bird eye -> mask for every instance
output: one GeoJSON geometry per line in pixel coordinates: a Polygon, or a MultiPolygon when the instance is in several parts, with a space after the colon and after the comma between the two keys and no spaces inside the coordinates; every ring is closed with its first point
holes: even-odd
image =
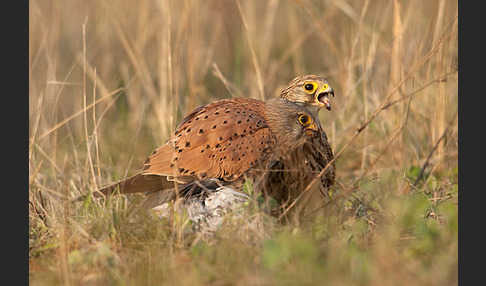
{"type": "Polygon", "coordinates": [[[316,87],[316,84],[311,82],[312,83],[308,83],[304,84],[304,89],[308,92],[313,93],[311,92],[315,91],[316,87]]]}
{"type": "Polygon", "coordinates": [[[302,114],[300,115],[299,115],[298,119],[299,123],[303,125],[304,126],[310,125],[311,123],[311,119],[308,115],[302,114]]]}

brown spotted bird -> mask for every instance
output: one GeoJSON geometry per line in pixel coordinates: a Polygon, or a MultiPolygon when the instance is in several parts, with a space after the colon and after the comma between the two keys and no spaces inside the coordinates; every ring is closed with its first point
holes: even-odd
{"type": "Polygon", "coordinates": [[[147,159],[141,172],[129,178],[104,188],[100,191],[106,195],[117,189],[122,193],[150,192],[174,188],[174,181],[183,186],[196,181],[203,181],[209,179],[216,179],[234,186],[244,182],[248,178],[252,179],[262,173],[275,158],[281,158],[286,153],[303,144],[312,138],[320,137],[318,123],[306,108],[280,98],[271,99],[265,102],[247,98],[236,98],[220,100],[197,108],[183,119],[168,142],[154,151],[147,159]]]}
{"type": "MultiPolygon", "coordinates": [[[[158,194],[157,202],[162,202],[175,198],[174,181],[181,185],[180,190],[187,190],[191,183],[215,179],[225,185],[230,184],[233,188],[238,189],[237,185],[246,177],[261,173],[262,168],[271,170],[260,184],[268,193],[284,206],[299,194],[310,180],[332,160],[332,151],[317,116],[318,111],[323,107],[330,110],[330,96],[334,96],[333,90],[324,78],[314,75],[305,75],[293,79],[280,95],[280,99],[272,99],[266,102],[252,99],[238,98],[217,101],[197,108],[184,118],[168,142],[154,151],[146,161],[143,170],[134,176],[99,190],[106,195],[118,189],[120,193],[154,192],[158,194]],[[310,128],[317,128],[316,132],[297,133],[310,128]],[[161,190],[169,190],[166,192],[156,192],[161,190]]],[[[334,183],[334,163],[316,185],[320,192],[324,193],[334,183]]]]}

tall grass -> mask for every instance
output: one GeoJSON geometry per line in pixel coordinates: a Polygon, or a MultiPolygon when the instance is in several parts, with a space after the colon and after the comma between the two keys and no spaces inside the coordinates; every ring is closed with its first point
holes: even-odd
{"type": "Polygon", "coordinates": [[[286,1],[189,1],[33,1],[29,4],[29,123],[29,169],[30,281],[34,284],[207,284],[313,284],[323,280],[334,285],[395,285],[399,284],[442,285],[457,284],[457,65],[457,2],[444,0],[286,1]],[[309,73],[326,75],[336,94],[331,112],[321,111],[320,119],[337,157],[336,201],[319,209],[302,225],[280,225],[253,208],[244,222],[226,223],[211,241],[185,232],[189,225],[183,215],[161,220],[135,208],[139,196],[110,198],[106,204],[91,200],[72,205],[68,200],[135,172],[154,148],[164,143],[182,116],[197,106],[219,99],[235,96],[265,98],[273,97],[296,75],[309,73]]]}

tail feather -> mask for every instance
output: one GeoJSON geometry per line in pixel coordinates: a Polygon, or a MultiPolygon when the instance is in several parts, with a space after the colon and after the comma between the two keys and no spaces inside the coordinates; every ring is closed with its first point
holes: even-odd
{"type": "MultiPolygon", "coordinates": [[[[118,190],[120,194],[128,194],[146,192],[155,192],[166,189],[173,188],[175,182],[167,180],[167,176],[149,175],[145,175],[140,173],[133,176],[110,185],[104,187],[98,190],[99,191],[92,194],[96,197],[98,197],[102,194],[106,196],[117,192],[118,190]]],[[[73,202],[77,202],[85,200],[88,195],[83,195],[74,199],[73,202]]]]}
{"type": "Polygon", "coordinates": [[[166,179],[168,178],[164,176],[152,175],[144,175],[140,173],[133,176],[123,180],[119,182],[105,187],[99,190],[99,191],[105,195],[109,195],[118,190],[122,194],[127,194],[143,192],[152,192],[173,187],[175,183],[166,179]]]}

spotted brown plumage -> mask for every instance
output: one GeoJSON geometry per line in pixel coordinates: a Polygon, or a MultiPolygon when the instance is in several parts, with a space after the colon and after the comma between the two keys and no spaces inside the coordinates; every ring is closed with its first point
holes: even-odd
{"type": "MultiPolygon", "coordinates": [[[[299,144],[285,144],[291,136],[281,136],[277,141],[275,133],[290,134],[291,132],[281,118],[283,111],[274,111],[275,114],[265,117],[265,103],[256,99],[235,99],[221,100],[196,108],[183,119],[168,142],[153,152],[145,162],[143,170],[134,176],[102,189],[103,193],[107,194],[118,188],[121,193],[150,192],[151,196],[147,198],[148,205],[155,206],[174,198],[174,180],[182,185],[183,195],[191,195],[187,190],[194,181],[220,179],[220,182],[236,190],[240,189],[243,178],[266,174],[258,187],[273,197],[284,207],[288,205],[304,190],[307,185],[333,158],[332,150],[319,121],[315,120],[319,131],[299,144]],[[269,122],[279,131],[272,134],[269,122]],[[262,169],[271,170],[262,174],[262,169]],[[268,159],[272,154],[272,160],[268,159]]],[[[300,106],[317,120],[319,110],[323,107],[330,110],[330,96],[334,96],[334,91],[323,77],[312,75],[295,77],[280,94],[280,98],[300,106]]],[[[333,185],[335,176],[335,165],[331,164],[316,186],[321,193],[326,193],[328,188],[333,185]]]]}
{"type": "Polygon", "coordinates": [[[148,192],[175,187],[173,181],[182,184],[187,184],[197,180],[213,178],[228,182],[240,183],[247,178],[254,178],[266,170],[271,159],[281,153],[290,151],[297,146],[304,144],[308,137],[319,130],[319,125],[305,108],[280,98],[275,98],[265,102],[253,99],[241,98],[234,98],[217,101],[198,108],[183,119],[168,142],[153,152],[145,162],[143,170],[138,174],[123,181],[101,189],[102,193],[108,194],[118,188],[121,193],[148,192]],[[303,115],[307,121],[301,120],[303,115]]]}
{"type": "Polygon", "coordinates": [[[145,162],[142,174],[147,175],[161,175],[172,176],[176,179],[182,177],[181,182],[185,182],[184,177],[187,176],[198,179],[213,178],[218,178],[229,181],[239,178],[244,172],[258,161],[267,152],[274,140],[265,118],[265,103],[259,100],[243,98],[221,100],[204,106],[187,115],[176,129],[174,135],[167,144],[156,150],[145,162]]]}

